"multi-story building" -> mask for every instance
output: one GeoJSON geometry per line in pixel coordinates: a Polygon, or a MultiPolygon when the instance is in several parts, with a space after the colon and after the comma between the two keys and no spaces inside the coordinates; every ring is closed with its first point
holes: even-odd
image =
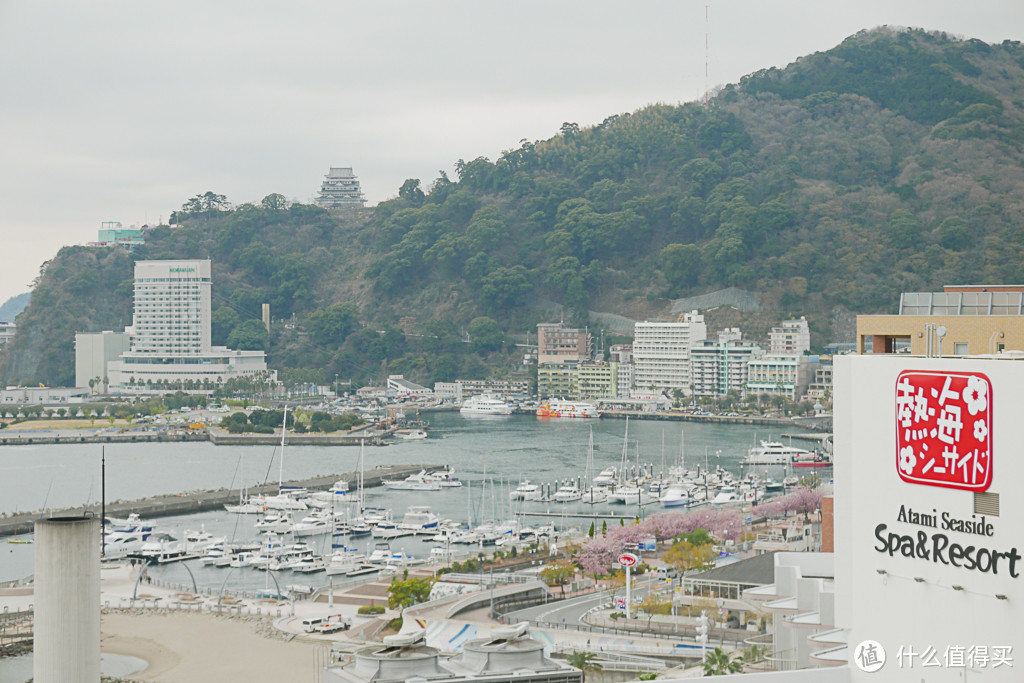
{"type": "Polygon", "coordinates": [[[13,339],[16,333],[17,325],[12,322],[0,322],[0,346],[3,346],[13,339]]]}
{"type": "Polygon", "coordinates": [[[570,361],[581,361],[590,360],[593,354],[592,337],[586,328],[571,328],[560,323],[542,323],[537,325],[538,335],[538,363],[560,363],[570,361]]]}
{"type": "Polygon", "coordinates": [[[1000,353],[1009,350],[1024,350],[1024,285],[954,285],[945,287],[943,292],[902,292],[897,315],[862,315],[857,317],[857,354],[881,354],[904,353],[925,356],[959,356],[1000,353]]]}
{"type": "Polygon", "coordinates": [[[614,398],[618,396],[618,362],[588,361],[577,365],[577,392],[574,398],[580,400],[607,398],[614,398]]]}
{"type": "Polygon", "coordinates": [[[211,262],[207,260],[169,260],[165,261],[138,261],[135,266],[135,293],[133,326],[127,330],[131,336],[129,350],[121,354],[119,360],[108,363],[109,389],[128,392],[147,393],[178,389],[198,393],[209,393],[232,378],[266,376],[267,370],[264,351],[237,351],[211,345],[211,262]]]}
{"type": "Polygon", "coordinates": [[[679,389],[686,395],[690,395],[692,382],[690,362],[690,350],[706,339],[706,327],[703,316],[695,311],[683,315],[679,322],[637,322],[635,326],[633,349],[633,360],[635,367],[634,386],[638,391],[667,390],[679,389]]]}
{"type": "Polygon", "coordinates": [[[120,222],[112,221],[103,221],[101,225],[96,242],[89,242],[88,246],[104,247],[109,246],[119,246],[131,251],[136,247],[145,243],[143,228],[132,227],[124,228],[120,222]]]}
{"type": "Polygon", "coordinates": [[[769,352],[774,355],[790,354],[801,355],[810,350],[810,334],[808,324],[804,316],[799,319],[782,321],[780,326],[771,328],[769,335],[769,352]]]}
{"type": "Polygon", "coordinates": [[[823,358],[815,369],[813,377],[808,387],[806,397],[807,400],[822,402],[830,398],[833,393],[833,366],[831,360],[823,358]]]}
{"type": "Polygon", "coordinates": [[[743,395],[746,391],[749,370],[748,361],[761,350],[752,342],[742,341],[737,330],[727,330],[719,336],[719,341],[705,340],[700,345],[691,349],[691,366],[693,393],[698,396],[723,396],[734,390],[743,395]]]}
{"type": "Polygon", "coordinates": [[[748,377],[746,385],[747,393],[757,394],[782,395],[796,402],[805,394],[810,382],[811,375],[817,363],[811,363],[811,357],[788,354],[765,354],[752,356],[748,362],[748,377]]]}
{"type": "Polygon", "coordinates": [[[108,367],[110,363],[118,361],[121,355],[130,350],[130,334],[103,330],[99,333],[79,333],[75,335],[76,372],[75,387],[87,387],[96,392],[106,392],[108,381],[108,367]]]}
{"type": "Polygon", "coordinates": [[[617,398],[630,398],[632,389],[634,384],[635,366],[632,362],[619,362],[617,369],[617,398]]]}
{"type": "Polygon", "coordinates": [[[360,182],[353,173],[352,167],[331,167],[329,172],[324,178],[321,189],[316,201],[317,205],[326,208],[350,206],[364,206],[365,198],[361,190],[360,182]]]}
{"type": "Polygon", "coordinates": [[[538,365],[537,395],[542,398],[558,398],[571,399],[577,397],[578,387],[578,360],[560,363],[543,363],[538,365]]]}
{"type": "Polygon", "coordinates": [[[609,352],[610,360],[622,363],[628,363],[632,362],[632,345],[626,344],[617,344],[610,347],[609,352]]]}

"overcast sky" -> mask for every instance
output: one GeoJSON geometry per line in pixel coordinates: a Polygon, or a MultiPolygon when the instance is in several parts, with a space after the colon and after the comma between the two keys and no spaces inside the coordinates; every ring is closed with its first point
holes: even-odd
{"type": "Polygon", "coordinates": [[[393,196],[404,179],[418,177],[427,185],[459,158],[494,157],[523,140],[551,137],[566,120],[588,125],[653,102],[675,103],[700,99],[705,83],[705,30],[709,28],[710,86],[736,82],[742,75],[832,47],[855,32],[885,24],[940,30],[993,42],[1024,39],[1024,4],[1021,0],[749,1],[455,1],[399,0],[299,2],[194,2],[0,0],[0,301],[28,290],[42,263],[64,245],[93,241],[102,221],[153,225],[193,195],[212,190],[239,204],[276,192],[308,203],[330,166],[353,166],[371,203],[393,196]]]}

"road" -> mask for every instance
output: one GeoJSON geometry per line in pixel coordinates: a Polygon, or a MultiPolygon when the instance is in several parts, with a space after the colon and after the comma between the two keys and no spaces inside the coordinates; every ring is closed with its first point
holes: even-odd
{"type": "MultiPolygon", "coordinates": [[[[606,590],[600,592],[550,603],[512,612],[505,616],[509,619],[554,624],[579,625],[584,623],[583,616],[593,608],[609,600],[609,596],[606,590]]],[[[662,583],[655,575],[644,575],[633,581],[631,593],[634,601],[644,596],[652,583],[662,583]]],[[[624,588],[617,593],[624,594],[624,588]]]]}

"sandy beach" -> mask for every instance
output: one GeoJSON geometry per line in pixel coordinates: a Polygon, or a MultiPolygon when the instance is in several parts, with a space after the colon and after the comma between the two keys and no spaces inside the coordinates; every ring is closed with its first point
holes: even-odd
{"type": "Polygon", "coordinates": [[[149,668],[128,677],[132,680],[168,683],[199,683],[207,681],[248,680],[274,681],[301,680],[312,677],[315,645],[308,642],[279,640],[264,638],[255,632],[253,623],[200,614],[187,613],[138,615],[108,613],[102,617],[102,652],[129,655],[149,661],[149,668]]]}

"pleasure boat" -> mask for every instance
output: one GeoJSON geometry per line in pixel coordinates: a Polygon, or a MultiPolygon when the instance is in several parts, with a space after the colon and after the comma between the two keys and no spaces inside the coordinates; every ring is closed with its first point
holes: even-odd
{"type": "Polygon", "coordinates": [[[422,440],[427,439],[428,433],[422,429],[413,429],[411,430],[405,430],[396,432],[395,435],[404,440],[422,440]]]}
{"type": "Polygon", "coordinates": [[[735,487],[731,485],[723,485],[711,502],[711,505],[716,506],[720,506],[738,503],[742,501],[735,487]]]}
{"type": "Polygon", "coordinates": [[[357,549],[343,546],[342,548],[336,549],[334,553],[327,557],[326,570],[327,575],[330,576],[341,574],[347,574],[356,570],[367,562],[366,556],[357,549]]]}
{"type": "Polygon", "coordinates": [[[425,475],[425,480],[431,482],[436,482],[442,488],[454,488],[461,487],[462,483],[458,478],[454,476],[455,472],[453,468],[447,467],[445,469],[429,473],[425,475]]]}
{"type": "Polygon", "coordinates": [[[470,397],[465,401],[460,409],[460,413],[464,415],[511,415],[513,411],[511,406],[506,403],[495,396],[489,395],[475,395],[470,397]]]}
{"type": "Polygon", "coordinates": [[[693,497],[689,494],[689,489],[680,484],[673,484],[668,486],[660,497],[660,501],[663,507],[679,507],[691,505],[695,502],[693,497]]]}
{"type": "Polygon", "coordinates": [[[443,520],[431,511],[429,506],[409,506],[401,522],[397,525],[399,530],[415,534],[435,534],[439,524],[443,520]]]}
{"type": "Polygon", "coordinates": [[[614,466],[603,469],[598,476],[594,477],[593,482],[595,485],[604,486],[613,486],[617,481],[617,470],[614,466]]]}
{"type": "Polygon", "coordinates": [[[541,499],[541,494],[540,487],[535,484],[531,484],[528,479],[519,484],[517,488],[510,493],[510,498],[513,500],[534,501],[541,499]]]}
{"type": "Polygon", "coordinates": [[[780,442],[761,441],[759,446],[752,447],[745,458],[740,463],[744,465],[789,465],[797,458],[811,455],[810,451],[784,445],[780,442]]]}
{"type": "Polygon", "coordinates": [[[414,474],[410,475],[403,480],[382,480],[383,487],[394,490],[409,490],[432,491],[440,490],[440,483],[428,477],[425,470],[421,470],[418,474],[414,474]]]}
{"type": "Polygon", "coordinates": [[[287,511],[280,511],[276,512],[269,512],[264,516],[258,518],[254,525],[258,532],[268,532],[285,533],[292,530],[294,524],[291,513],[287,511]]]}
{"type": "Polygon", "coordinates": [[[608,503],[618,503],[630,505],[637,505],[644,504],[654,501],[653,497],[637,484],[627,483],[617,486],[608,493],[607,497],[608,503]]]}
{"type": "Polygon", "coordinates": [[[552,497],[556,502],[565,503],[580,500],[583,496],[583,491],[573,484],[560,486],[552,497]]]}
{"type": "Polygon", "coordinates": [[[291,528],[295,537],[301,537],[319,535],[327,533],[332,533],[336,531],[332,514],[326,515],[315,515],[303,518],[291,528]]]}
{"type": "Polygon", "coordinates": [[[318,491],[311,494],[310,498],[314,500],[329,503],[337,502],[341,500],[348,501],[355,497],[350,493],[348,480],[338,480],[326,491],[318,491]]]}
{"type": "Polygon", "coordinates": [[[412,534],[411,532],[401,529],[393,520],[383,520],[373,527],[371,534],[373,538],[391,539],[412,534]]]}

